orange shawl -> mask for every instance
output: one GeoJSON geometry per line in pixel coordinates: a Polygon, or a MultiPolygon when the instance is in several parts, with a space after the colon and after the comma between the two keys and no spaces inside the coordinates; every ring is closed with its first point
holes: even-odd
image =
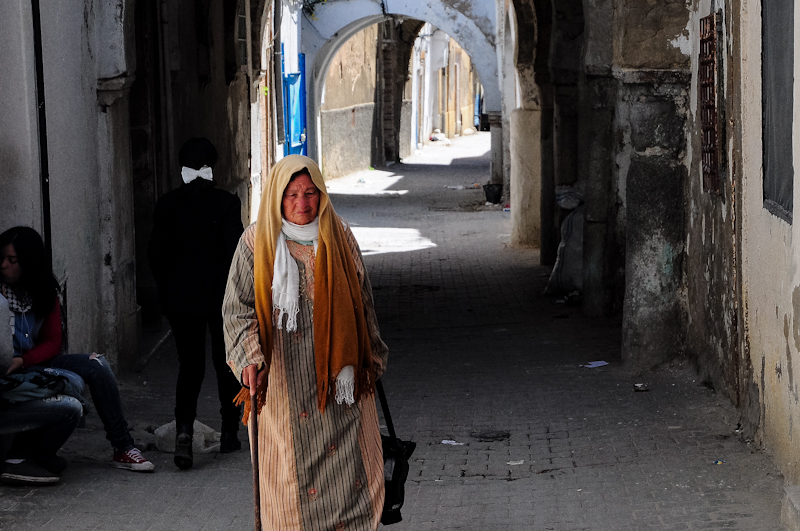
{"type": "MultiPolygon", "coordinates": [[[[269,371],[273,344],[273,313],[271,287],[276,244],[282,227],[282,203],[283,193],[293,174],[305,168],[321,194],[319,208],[319,240],[316,254],[313,327],[319,409],[324,412],[328,396],[335,384],[336,377],[345,366],[353,365],[355,374],[355,399],[365,392],[371,394],[374,389],[374,375],[370,342],[355,262],[349,247],[344,226],[331,205],[322,174],[313,159],[298,155],[289,155],[277,163],[272,169],[265,189],[262,195],[256,227],[254,258],[255,303],[260,335],[260,342],[265,361],[265,370],[269,371]]],[[[263,406],[266,390],[266,385],[257,390],[259,411],[263,406]]],[[[245,409],[249,409],[249,394],[244,389],[242,395],[245,409]]],[[[244,420],[248,418],[246,410],[244,420]]]]}

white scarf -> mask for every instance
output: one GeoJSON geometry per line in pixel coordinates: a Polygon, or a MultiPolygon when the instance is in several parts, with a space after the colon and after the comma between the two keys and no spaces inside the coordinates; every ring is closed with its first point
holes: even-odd
{"type": "MultiPolygon", "coordinates": [[[[315,254],[318,248],[319,228],[319,216],[306,225],[297,225],[282,218],[282,228],[276,247],[273,269],[272,298],[273,310],[278,310],[278,315],[274,318],[277,329],[283,329],[283,316],[286,315],[286,330],[292,332],[297,330],[297,316],[299,312],[299,268],[290,253],[287,244],[287,238],[295,241],[304,242],[313,241],[315,254]]],[[[351,406],[354,402],[354,366],[348,365],[342,369],[337,377],[335,399],[338,404],[346,403],[351,406]]]]}
{"type": "Polygon", "coordinates": [[[183,166],[181,170],[181,175],[184,183],[188,184],[194,180],[200,178],[211,181],[213,179],[213,175],[212,168],[204,166],[198,170],[191,168],[183,166]]]}
{"type": "Polygon", "coordinates": [[[287,315],[286,330],[291,331],[297,331],[297,315],[299,311],[299,270],[294,260],[291,256],[286,243],[287,238],[297,241],[313,241],[315,253],[318,245],[319,219],[315,218],[312,222],[305,225],[298,225],[283,219],[281,232],[276,245],[273,273],[272,292],[272,299],[273,309],[278,311],[275,323],[278,329],[283,329],[283,316],[287,315]]]}

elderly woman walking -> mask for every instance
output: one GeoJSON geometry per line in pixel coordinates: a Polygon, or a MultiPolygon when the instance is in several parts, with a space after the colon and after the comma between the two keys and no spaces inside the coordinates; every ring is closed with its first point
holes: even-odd
{"type": "Polygon", "coordinates": [[[262,198],[258,221],[245,230],[233,259],[223,307],[223,315],[228,363],[244,387],[240,399],[248,398],[252,391],[258,395],[258,427],[262,529],[317,531],[347,530],[351,531],[376,530],[380,519],[384,496],[383,459],[374,393],[375,383],[386,367],[387,349],[380,337],[373,304],[371,287],[358,245],[348,225],[335,213],[317,165],[307,157],[292,154],[274,166],[262,198]]]}

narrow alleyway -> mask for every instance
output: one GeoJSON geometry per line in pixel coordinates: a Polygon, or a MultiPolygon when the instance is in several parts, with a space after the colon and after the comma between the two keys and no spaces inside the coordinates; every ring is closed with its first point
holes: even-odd
{"type": "MultiPolygon", "coordinates": [[[[417,443],[407,487],[403,522],[391,528],[397,531],[458,529],[472,531],[664,529],[706,529],[779,530],[783,480],[769,458],[737,431],[737,413],[727,400],[706,387],[684,366],[636,378],[619,365],[619,320],[584,318],[579,309],[542,295],[549,269],[538,265],[538,251],[509,248],[509,214],[496,206],[484,206],[483,191],[469,186],[486,183],[489,170],[489,133],[456,139],[451,147],[435,144],[389,171],[362,172],[329,183],[335,208],[355,228],[370,271],[382,333],[391,353],[384,381],[398,434],[417,443]],[[581,365],[602,359],[610,365],[589,369],[581,365]],[[643,383],[647,392],[634,392],[636,383],[643,383]]],[[[95,414],[63,450],[71,464],[58,487],[34,489],[0,486],[0,530],[252,530],[249,454],[199,455],[192,471],[178,472],[169,455],[150,448],[146,454],[159,466],[154,474],[139,475],[110,468],[110,452],[95,414]]],[[[175,366],[173,343],[167,342],[141,373],[123,376],[124,401],[138,441],[154,443],[152,428],[171,420],[175,366]]],[[[219,429],[212,371],[207,371],[199,420],[219,429]]]]}

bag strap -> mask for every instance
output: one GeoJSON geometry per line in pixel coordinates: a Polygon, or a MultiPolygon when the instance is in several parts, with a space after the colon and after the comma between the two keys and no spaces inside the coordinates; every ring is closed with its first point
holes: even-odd
{"type": "Polygon", "coordinates": [[[389,410],[388,404],[381,380],[379,379],[376,383],[376,387],[381,405],[385,420],[387,424],[389,435],[392,439],[397,439],[396,435],[391,417],[389,410]]]}

